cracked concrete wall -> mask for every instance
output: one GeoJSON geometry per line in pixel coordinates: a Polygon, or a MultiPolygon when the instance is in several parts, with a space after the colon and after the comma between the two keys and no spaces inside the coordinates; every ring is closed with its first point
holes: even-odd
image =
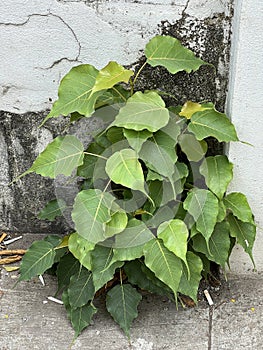
{"type": "MultiPolygon", "coordinates": [[[[145,71],[139,82],[141,87],[150,87],[163,86],[177,97],[177,102],[182,103],[188,98],[199,100],[209,99],[215,102],[220,110],[224,109],[228,72],[232,7],[232,0],[92,0],[11,0],[0,3],[0,40],[1,44],[0,59],[1,66],[0,75],[0,160],[1,167],[0,182],[0,229],[23,232],[62,232],[66,226],[62,220],[54,223],[42,222],[36,218],[36,214],[46,201],[54,195],[54,187],[51,181],[32,175],[20,180],[10,188],[8,183],[28,168],[36,156],[61,129],[59,124],[60,120],[50,121],[42,130],[37,128],[46,113],[57,96],[57,90],[60,80],[72,66],[82,63],[90,63],[101,69],[109,60],[115,60],[122,64],[135,66],[141,62],[142,50],[150,38],[159,33],[170,34],[180,39],[186,45],[191,48],[202,58],[215,65],[216,71],[208,67],[202,67],[199,72],[189,75],[180,72],[175,78],[158,68],[145,71]]],[[[85,130],[95,129],[97,124],[88,122],[85,130]]]]}

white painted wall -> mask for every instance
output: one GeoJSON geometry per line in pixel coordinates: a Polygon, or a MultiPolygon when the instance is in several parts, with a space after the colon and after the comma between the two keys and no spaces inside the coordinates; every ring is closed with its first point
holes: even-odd
{"type": "Polygon", "coordinates": [[[158,24],[166,20],[172,23],[180,19],[183,13],[202,19],[217,13],[227,13],[229,5],[229,0],[179,0],[175,1],[167,0],[74,0],[7,0],[0,2],[0,41],[1,45],[0,56],[0,110],[21,113],[29,111],[43,111],[51,106],[49,99],[55,100],[57,96],[57,88],[60,80],[72,66],[81,63],[90,63],[101,69],[109,60],[116,60],[122,64],[130,64],[138,58],[138,50],[143,49],[148,40],[158,32],[158,24]]]}
{"type": "MultiPolygon", "coordinates": [[[[254,250],[255,259],[258,271],[263,271],[263,187],[262,183],[263,175],[263,120],[262,113],[263,91],[263,71],[262,67],[263,51],[262,31],[263,15],[263,1],[255,0],[236,0],[232,44],[231,72],[230,79],[227,106],[228,112],[237,128],[239,138],[244,141],[251,143],[254,147],[249,146],[241,143],[231,143],[229,153],[230,159],[235,163],[234,174],[234,181],[231,186],[231,191],[241,191],[247,195],[249,202],[252,207],[258,226],[258,232],[254,250]]],[[[231,264],[233,272],[242,272],[253,269],[250,261],[244,253],[242,247],[234,251],[231,264]]]]}

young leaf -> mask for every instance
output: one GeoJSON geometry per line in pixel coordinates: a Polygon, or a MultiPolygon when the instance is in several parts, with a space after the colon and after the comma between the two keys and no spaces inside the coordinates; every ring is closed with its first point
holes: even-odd
{"type": "Polygon", "coordinates": [[[141,191],[141,192],[145,193],[144,182],[144,177],[142,168],[135,151],[131,149],[123,149],[122,151],[116,152],[107,160],[106,167],[106,171],[111,180],[116,183],[132,189],[141,191]]]}
{"type": "Polygon", "coordinates": [[[135,288],[134,288],[129,284],[122,284],[114,287],[107,293],[106,302],[106,306],[108,311],[116,322],[118,323],[128,337],[130,337],[130,329],[132,322],[138,315],[137,307],[142,298],[141,294],[137,292],[135,288]]]}
{"type": "Polygon", "coordinates": [[[237,243],[240,244],[249,255],[254,266],[255,266],[255,263],[253,257],[252,251],[255,239],[256,231],[256,227],[253,223],[240,221],[240,220],[230,213],[227,218],[228,221],[230,226],[230,232],[231,236],[236,238],[237,239],[237,243]]]}
{"type": "Polygon", "coordinates": [[[72,233],[69,238],[68,247],[70,251],[74,256],[79,261],[81,265],[83,265],[86,269],[91,270],[91,251],[95,248],[95,244],[90,242],[81,236],[77,233],[72,233]]]}
{"type": "Polygon", "coordinates": [[[49,201],[43,209],[39,212],[38,217],[40,219],[46,219],[50,221],[54,221],[56,217],[60,216],[63,214],[63,210],[67,208],[67,206],[64,200],[62,199],[55,199],[50,201],[49,201]]]}
{"type": "Polygon", "coordinates": [[[145,54],[147,58],[147,63],[154,67],[159,65],[165,67],[170,73],[174,74],[180,71],[184,71],[189,72],[198,70],[201,65],[208,64],[200,59],[196,57],[192,51],[186,48],[181,44],[179,40],[170,36],[163,36],[157,35],[146,44],[145,54]]]}
{"type": "Polygon", "coordinates": [[[90,242],[94,244],[101,241],[105,239],[104,223],[109,221],[111,218],[110,211],[112,204],[115,199],[110,193],[104,192],[98,189],[92,189],[88,190],[84,190],[78,193],[76,197],[72,212],[72,218],[75,224],[76,231],[84,238],[90,242]]]}
{"type": "Polygon", "coordinates": [[[190,101],[187,101],[183,106],[179,114],[181,116],[187,117],[185,118],[187,119],[191,119],[191,118],[194,113],[208,109],[210,109],[214,106],[205,106],[201,104],[190,101]]]}
{"type": "Polygon", "coordinates": [[[164,246],[172,252],[178,257],[183,260],[188,270],[188,273],[190,273],[187,262],[186,258],[188,237],[189,235],[188,230],[184,222],[178,219],[167,221],[163,223],[158,227],[157,234],[158,238],[162,239],[164,246]]]}
{"type": "Polygon", "coordinates": [[[182,272],[182,265],[181,260],[165,247],[161,241],[157,239],[153,239],[144,247],[145,264],[149,269],[155,273],[156,277],[170,287],[174,294],[177,299],[177,294],[182,272]]]}
{"type": "Polygon", "coordinates": [[[188,211],[192,215],[195,220],[197,229],[204,237],[208,245],[209,239],[214,229],[216,222],[219,210],[218,200],[212,192],[202,189],[195,188],[189,192],[183,204],[184,209],[188,211]]]}
{"type": "Polygon", "coordinates": [[[165,104],[161,97],[155,92],[148,92],[144,93],[140,92],[137,92],[128,99],[126,105],[121,108],[115,120],[111,125],[112,126],[125,127],[123,128],[139,131],[146,129],[151,132],[155,132],[163,127],[168,123],[169,119],[169,111],[165,108],[165,104]]]}
{"type": "Polygon", "coordinates": [[[67,254],[61,258],[57,268],[56,275],[57,273],[58,283],[58,292],[65,288],[67,288],[70,282],[70,277],[80,271],[80,264],[78,260],[71,254],[69,254],[71,253],[67,254]]]}
{"type": "Polygon", "coordinates": [[[193,247],[195,251],[203,253],[208,259],[217,263],[223,268],[228,260],[229,256],[230,241],[229,232],[229,226],[227,222],[224,221],[216,224],[214,231],[211,236],[209,240],[209,250],[207,244],[205,240],[202,235],[198,234],[192,238],[193,242],[193,247]]]}
{"type": "Polygon", "coordinates": [[[93,113],[96,100],[101,93],[101,91],[93,93],[93,88],[98,74],[98,70],[90,64],[86,64],[84,65],[80,65],[72,68],[69,73],[65,75],[60,84],[58,92],[59,99],[54,103],[52,108],[50,112],[42,124],[46,122],[48,119],[62,115],[66,116],[73,112],[77,112],[80,114],[88,117],[93,113]]]}
{"type": "Polygon", "coordinates": [[[116,262],[112,264],[113,253],[113,249],[103,246],[97,245],[93,251],[92,252],[92,265],[93,281],[95,289],[95,292],[101,288],[102,286],[112,279],[116,269],[122,266],[124,262],[116,262]]]}
{"type": "Polygon", "coordinates": [[[143,144],[148,138],[152,136],[152,133],[147,130],[138,131],[126,129],[124,129],[123,132],[124,135],[128,141],[129,145],[137,152],[139,152],[140,151],[143,144]]]}
{"type": "Polygon", "coordinates": [[[194,300],[196,304],[197,302],[197,295],[200,281],[202,276],[201,273],[203,268],[203,264],[202,261],[199,256],[196,255],[192,252],[188,251],[187,254],[187,265],[189,266],[190,274],[190,278],[187,270],[185,266],[183,266],[183,270],[182,275],[179,286],[178,291],[183,294],[188,296],[194,300]]]}
{"type": "Polygon", "coordinates": [[[62,174],[69,176],[72,174],[73,170],[83,163],[84,149],[82,143],[75,136],[67,135],[63,137],[59,136],[52,141],[46,148],[37,158],[34,162],[30,169],[29,169],[23,174],[21,176],[34,172],[43,176],[52,178],[56,178],[57,175],[62,174]]]}
{"type": "Polygon", "coordinates": [[[206,184],[211,191],[220,199],[222,199],[233,176],[233,164],[229,162],[228,158],[222,155],[218,155],[213,157],[211,156],[204,159],[200,167],[200,172],[205,178],[206,184]]]}
{"type": "Polygon", "coordinates": [[[229,193],[223,200],[226,207],[228,209],[240,220],[244,222],[249,222],[253,224],[254,222],[253,215],[251,209],[249,205],[246,197],[244,194],[237,192],[232,192],[234,193],[229,193]]]}
{"type": "Polygon", "coordinates": [[[31,278],[42,274],[53,265],[56,253],[52,244],[46,241],[35,241],[30,247],[27,251],[22,260],[20,268],[20,274],[19,281],[26,280],[30,280],[31,278]]]}
{"type": "Polygon", "coordinates": [[[235,128],[226,115],[217,111],[213,109],[206,110],[194,113],[188,126],[188,130],[194,134],[198,140],[202,140],[207,137],[211,136],[216,138],[220,142],[238,141],[238,139],[235,128]]]}
{"type": "Polygon", "coordinates": [[[70,283],[68,288],[68,292],[69,302],[70,304],[73,309],[81,307],[85,305],[91,300],[93,299],[95,291],[94,288],[92,277],[92,273],[86,269],[87,268],[82,267],[81,270],[70,278],[70,283]]]}
{"type": "Polygon", "coordinates": [[[204,140],[198,141],[194,135],[192,134],[186,133],[180,135],[178,140],[182,151],[185,153],[189,161],[194,161],[196,162],[202,159],[205,155],[207,151],[207,144],[204,140]]]}
{"type": "Polygon", "coordinates": [[[134,73],[132,70],[128,70],[116,62],[114,61],[110,61],[105,67],[100,70],[96,77],[96,82],[92,90],[94,94],[94,92],[102,90],[111,88],[116,84],[120,82],[124,82],[128,83],[128,82],[130,78],[134,73]]]}

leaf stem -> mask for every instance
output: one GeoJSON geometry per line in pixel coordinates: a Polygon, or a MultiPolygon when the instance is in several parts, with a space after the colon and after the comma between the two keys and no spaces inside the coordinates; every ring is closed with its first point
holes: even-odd
{"type": "Polygon", "coordinates": [[[133,81],[131,79],[131,95],[132,95],[134,91],[134,87],[136,83],[137,79],[141,72],[143,70],[147,63],[147,61],[144,62],[144,63],[139,69],[133,81]]]}
{"type": "Polygon", "coordinates": [[[88,152],[82,152],[85,154],[93,156],[104,159],[105,160],[109,159],[105,157],[97,154],[95,154],[88,152]]]}

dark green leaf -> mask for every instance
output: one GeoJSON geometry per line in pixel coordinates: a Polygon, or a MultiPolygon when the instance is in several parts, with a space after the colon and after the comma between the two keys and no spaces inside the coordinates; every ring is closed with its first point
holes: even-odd
{"type": "Polygon", "coordinates": [[[69,253],[62,257],[58,265],[56,273],[57,274],[58,282],[58,291],[60,291],[65,288],[67,288],[70,282],[70,277],[80,271],[80,264],[78,260],[71,254],[69,253]]]}
{"type": "Polygon", "coordinates": [[[35,241],[30,247],[27,251],[22,260],[20,268],[20,274],[19,281],[26,280],[30,280],[31,278],[42,274],[53,265],[56,253],[52,244],[46,241],[35,241]]]}
{"type": "Polygon", "coordinates": [[[204,140],[198,141],[194,135],[193,134],[185,133],[186,134],[181,134],[179,138],[179,143],[182,150],[186,155],[189,161],[194,161],[196,162],[202,159],[205,155],[207,151],[207,144],[204,140]]]}
{"type": "Polygon", "coordinates": [[[43,219],[47,219],[50,221],[54,221],[56,217],[60,216],[63,214],[63,210],[67,208],[67,206],[64,200],[62,199],[56,199],[49,201],[43,209],[39,212],[38,217],[38,218],[43,219]]]}
{"type": "Polygon", "coordinates": [[[124,135],[128,141],[130,146],[137,152],[139,152],[140,151],[143,144],[148,138],[152,136],[152,133],[147,130],[138,131],[126,129],[125,128],[123,132],[124,134],[124,135]]]}
{"type": "Polygon", "coordinates": [[[107,294],[106,301],[106,306],[108,311],[114,319],[120,326],[124,331],[127,336],[130,337],[130,329],[132,322],[138,315],[137,307],[142,298],[142,296],[137,292],[135,288],[128,284],[122,284],[116,286],[110,290],[107,294]]]}
{"type": "Polygon", "coordinates": [[[93,299],[95,292],[92,277],[92,273],[86,269],[87,268],[82,267],[79,272],[78,272],[70,278],[70,283],[68,288],[68,292],[69,302],[72,308],[77,308],[81,307],[85,305],[91,300],[93,299]]]}

